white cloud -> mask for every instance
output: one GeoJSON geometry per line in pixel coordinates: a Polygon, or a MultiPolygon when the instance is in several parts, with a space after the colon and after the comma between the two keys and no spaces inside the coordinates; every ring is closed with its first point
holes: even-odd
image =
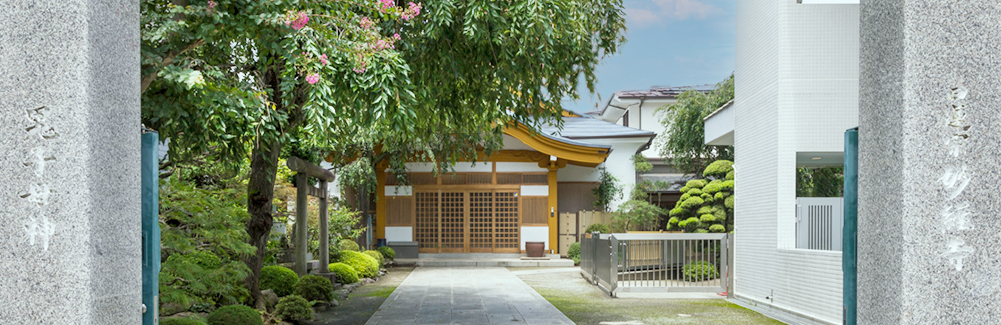
{"type": "Polygon", "coordinates": [[[655,24],[663,23],[669,20],[705,19],[711,15],[722,12],[717,6],[703,2],[706,0],[651,0],[647,1],[627,1],[625,4],[628,23],[640,28],[655,24]]]}

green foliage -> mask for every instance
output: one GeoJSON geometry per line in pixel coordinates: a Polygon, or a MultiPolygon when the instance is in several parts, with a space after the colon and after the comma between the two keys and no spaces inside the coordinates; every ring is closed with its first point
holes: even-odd
{"type": "Polygon", "coordinates": [[[730,196],[726,198],[724,202],[726,208],[732,210],[734,207],[734,197],[732,196],[730,196]]]}
{"type": "Polygon", "coordinates": [[[161,325],[207,325],[206,323],[195,319],[185,318],[166,318],[168,319],[163,319],[158,323],[161,325]]]}
{"type": "Polygon", "coordinates": [[[596,223],[590,225],[585,229],[585,233],[591,233],[595,232],[604,233],[611,233],[611,230],[609,226],[605,224],[596,223]]]}
{"type": "MultiPolygon", "coordinates": [[[[247,243],[247,236],[242,227],[248,217],[243,205],[246,193],[228,186],[224,181],[217,180],[201,188],[184,181],[174,180],[161,182],[160,203],[161,250],[162,263],[159,278],[160,303],[180,306],[181,310],[167,310],[161,306],[160,311],[183,311],[195,305],[205,305],[216,306],[243,302],[250,296],[243,282],[250,271],[239,257],[254,252],[254,247],[247,243]]],[[[197,178],[189,168],[186,172],[175,173],[180,179],[190,175],[197,178]]]]}
{"type": "Polygon", "coordinates": [[[703,201],[700,197],[691,197],[683,201],[679,201],[679,207],[687,210],[691,210],[696,209],[704,203],[704,199],[703,201]]]}
{"type": "Polygon", "coordinates": [[[579,264],[580,262],[581,256],[581,249],[580,242],[573,242],[569,247],[567,253],[567,257],[573,260],[575,264],[579,264]]]}
{"type": "Polygon", "coordinates": [[[691,197],[697,196],[701,196],[702,194],[702,192],[700,188],[691,188],[686,194],[687,194],[691,197]]]}
{"type": "Polygon", "coordinates": [[[283,321],[299,324],[312,319],[313,317],[313,311],[310,302],[304,297],[297,295],[290,295],[280,299],[275,308],[275,315],[283,321]]]}
{"type": "Polygon", "coordinates": [[[635,171],[638,173],[645,173],[651,171],[653,167],[652,163],[650,163],[646,157],[641,154],[635,154],[632,158],[634,162],[635,171]]]}
{"type": "Polygon", "coordinates": [[[636,200],[630,200],[620,205],[612,219],[623,224],[622,230],[627,231],[636,228],[636,230],[648,230],[655,226],[660,216],[668,213],[663,209],[646,201],[636,200]]]}
{"type": "Polygon", "coordinates": [[[709,229],[710,232],[719,233],[725,232],[725,228],[723,225],[719,224],[714,224],[710,226],[709,229]]]}
{"type": "Polygon", "coordinates": [[[592,190],[593,194],[596,199],[594,205],[602,210],[607,212],[612,201],[621,197],[621,188],[617,185],[618,179],[602,168],[599,178],[599,185],[592,190]]]}
{"type": "Polygon", "coordinates": [[[727,174],[733,171],[733,161],[720,159],[713,162],[707,166],[703,172],[703,177],[711,177],[717,179],[725,178],[727,174]]]}
{"type": "Polygon", "coordinates": [[[687,190],[694,189],[700,189],[706,185],[708,183],[704,180],[698,179],[693,179],[695,180],[690,180],[686,183],[685,187],[687,187],[686,191],[687,190]]]}
{"type": "Polygon", "coordinates": [[[358,273],[355,269],[348,265],[343,263],[337,262],[339,263],[332,263],[328,265],[330,272],[335,273],[336,278],[338,283],[345,284],[349,284],[357,282],[359,279],[358,273]]]}
{"type": "Polygon", "coordinates": [[[666,229],[697,233],[714,232],[724,232],[728,229],[732,229],[732,204],[733,198],[732,194],[734,181],[719,179],[727,174],[732,174],[732,162],[714,162],[706,169],[717,169],[702,173],[716,179],[691,180],[687,182],[686,186],[681,189],[682,193],[681,198],[673,209],[669,213],[672,219],[668,221],[666,229]]]}
{"type": "Polygon", "coordinates": [[[843,167],[806,168],[801,167],[796,169],[796,193],[797,197],[839,197],[843,196],[843,167]]]}
{"type": "Polygon", "coordinates": [[[734,180],[735,174],[732,170],[726,174],[725,179],[728,180],[734,180]]]}
{"type": "Polygon", "coordinates": [[[382,255],[385,260],[390,260],[390,261],[395,259],[395,251],[390,247],[387,246],[377,247],[377,251],[382,255]]]}
{"type": "Polygon", "coordinates": [[[363,253],[372,257],[377,261],[380,268],[385,263],[384,258],[380,252],[373,250],[368,250],[363,252],[363,253]]]}
{"type": "Polygon", "coordinates": [[[264,325],[260,314],[256,309],[243,305],[228,305],[220,308],[210,314],[207,320],[208,325],[264,325]]]}
{"type": "Polygon", "coordinates": [[[698,281],[703,281],[715,279],[719,277],[719,272],[714,264],[706,261],[698,261],[686,264],[683,268],[684,279],[691,282],[698,281]]]}
{"type": "Polygon", "coordinates": [[[354,240],[345,238],[346,239],[341,239],[338,243],[338,245],[340,249],[340,251],[352,251],[359,252],[360,250],[360,246],[354,240]]]}
{"type": "Polygon", "coordinates": [[[274,265],[275,266],[267,266],[262,268],[259,282],[261,290],[272,289],[279,297],[291,294],[293,291],[295,286],[300,279],[294,271],[286,267],[274,265]]]}
{"type": "Polygon", "coordinates": [[[705,145],[704,136],[704,118],[734,98],[734,80],[732,75],[727,79],[721,82],[708,94],[693,90],[687,91],[679,95],[677,101],[673,104],[660,107],[657,111],[662,112],[661,124],[665,126],[667,136],[661,138],[656,145],[661,157],[672,157],[671,164],[677,169],[686,173],[694,174],[705,169],[706,163],[720,159],[733,160],[733,146],[713,146],[705,145]]]}
{"type": "Polygon", "coordinates": [[[358,272],[359,277],[364,277],[373,278],[378,274],[379,266],[376,259],[360,252],[352,251],[342,251],[339,262],[343,263],[351,267],[358,272]]]}
{"type": "Polygon", "coordinates": [[[294,294],[302,297],[309,301],[321,301],[326,302],[333,299],[333,288],[329,279],[314,275],[306,275],[299,280],[294,289],[294,294]]]}
{"type": "Polygon", "coordinates": [[[722,181],[718,180],[714,180],[710,182],[707,185],[701,189],[705,193],[712,194],[714,195],[719,193],[723,188],[722,181]]]}

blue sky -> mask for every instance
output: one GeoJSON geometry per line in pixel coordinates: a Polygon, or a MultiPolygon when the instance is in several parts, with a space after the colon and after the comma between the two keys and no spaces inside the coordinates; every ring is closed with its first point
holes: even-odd
{"type": "Polygon", "coordinates": [[[627,41],[616,55],[605,58],[597,69],[597,79],[596,94],[588,94],[585,85],[581,84],[582,98],[575,102],[567,100],[563,107],[581,113],[594,110],[596,102],[600,110],[614,91],[648,89],[653,86],[676,86],[714,84],[728,77],[734,69],[735,35],[735,0],[624,0],[627,17],[627,41]]]}

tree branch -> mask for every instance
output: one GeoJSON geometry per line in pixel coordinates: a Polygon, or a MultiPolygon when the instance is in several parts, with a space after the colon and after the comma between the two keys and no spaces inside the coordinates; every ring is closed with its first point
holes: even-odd
{"type": "MultiPolygon", "coordinates": [[[[186,52],[196,48],[204,44],[205,43],[204,39],[200,39],[190,44],[184,48],[178,51],[174,52],[168,52],[160,63],[158,68],[161,68],[172,64],[176,57],[186,52]]],[[[157,69],[151,73],[143,78],[141,84],[141,93],[144,93],[155,79],[160,69],[157,69]]]]}

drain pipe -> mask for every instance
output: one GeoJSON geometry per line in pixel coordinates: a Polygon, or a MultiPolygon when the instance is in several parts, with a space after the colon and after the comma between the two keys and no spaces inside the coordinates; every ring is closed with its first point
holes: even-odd
{"type": "Polygon", "coordinates": [[[843,279],[843,324],[850,325],[857,325],[857,223],[858,201],[858,127],[845,131],[844,164],[843,207],[842,259],[843,279]]]}

